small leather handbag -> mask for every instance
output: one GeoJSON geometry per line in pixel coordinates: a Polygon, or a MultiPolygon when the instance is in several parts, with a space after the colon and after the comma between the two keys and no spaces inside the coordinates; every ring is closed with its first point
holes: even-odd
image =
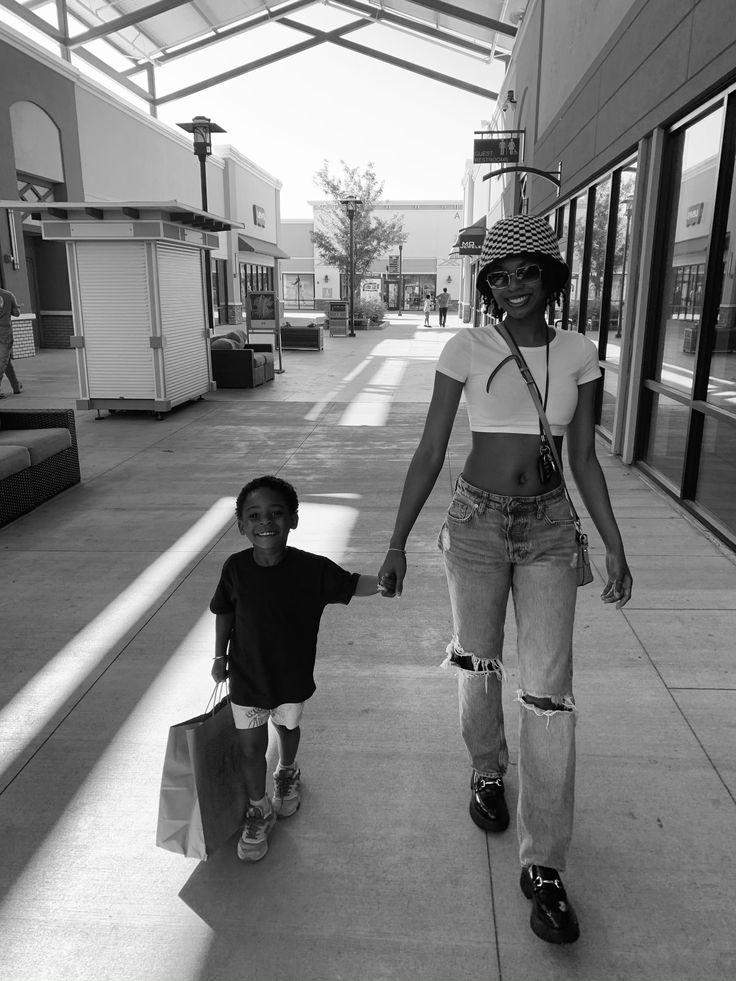
{"type": "Polygon", "coordinates": [[[494,325],[506,342],[528,388],[538,413],[549,453],[559,474],[575,526],[577,547],[577,585],[581,586],[591,583],[594,579],[588,552],[588,536],[584,533],[578,514],[570,496],[557,449],[535,380],[518,346],[510,333],[503,323],[494,325]]]}

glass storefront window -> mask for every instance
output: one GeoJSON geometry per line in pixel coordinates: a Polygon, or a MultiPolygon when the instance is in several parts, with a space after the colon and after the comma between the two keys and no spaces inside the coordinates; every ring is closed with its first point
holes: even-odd
{"type": "Polygon", "coordinates": [[[623,168],[620,175],[619,197],[616,218],[616,244],[613,262],[609,329],[606,347],[606,360],[615,364],[620,364],[621,347],[624,327],[630,277],[631,245],[631,229],[637,168],[636,161],[623,168]]]}
{"type": "Polygon", "coordinates": [[[736,481],[736,426],[728,421],[705,417],[700,468],[697,489],[697,501],[715,516],[717,520],[732,529],[736,529],[736,495],[732,492],[736,481]]]}
{"type": "Polygon", "coordinates": [[[597,343],[601,323],[604,276],[605,272],[609,214],[611,193],[611,178],[609,177],[594,188],[594,209],[590,240],[590,254],[588,278],[586,313],[587,322],[586,333],[592,334],[592,339],[597,343]]]}
{"type": "Polygon", "coordinates": [[[569,264],[571,271],[569,294],[569,311],[570,329],[579,331],[580,327],[578,320],[580,309],[580,294],[582,278],[584,249],[587,215],[587,192],[577,198],[575,204],[575,220],[572,253],[569,264]]]}
{"type": "Polygon", "coordinates": [[[681,485],[690,407],[666,397],[652,392],[649,435],[649,444],[645,459],[673,484],[678,493],[681,485]]]}
{"type": "Polygon", "coordinates": [[[240,263],[239,269],[240,277],[240,289],[242,309],[241,318],[246,320],[246,297],[249,292],[256,291],[274,291],[274,268],[269,266],[246,263],[240,263]]]}
{"type": "Polygon", "coordinates": [[[729,217],[723,246],[721,263],[722,277],[709,375],[707,401],[730,411],[736,413],[736,257],[734,250],[736,239],[736,178],[733,179],[728,201],[724,201],[723,213],[729,217]]]}
{"type": "Polygon", "coordinates": [[[663,292],[661,318],[654,378],[669,387],[690,394],[693,386],[695,361],[699,338],[704,282],[713,217],[724,109],[722,105],[706,116],[679,131],[672,139],[672,150],[677,156],[678,164],[672,213],[674,217],[666,248],[666,274],[663,292]]]}
{"type": "Polygon", "coordinates": [[[282,296],[285,303],[289,306],[298,309],[304,308],[309,309],[314,309],[315,301],[315,274],[301,273],[282,273],[282,296]]]}
{"type": "Polygon", "coordinates": [[[609,434],[613,432],[615,413],[619,387],[619,376],[617,371],[609,369],[604,369],[603,374],[602,403],[601,410],[600,427],[609,434]]]}

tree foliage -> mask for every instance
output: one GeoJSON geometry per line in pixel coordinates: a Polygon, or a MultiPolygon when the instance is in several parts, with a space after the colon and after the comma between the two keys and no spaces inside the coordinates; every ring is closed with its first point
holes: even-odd
{"type": "Polygon", "coordinates": [[[320,225],[312,234],[312,241],[323,262],[336,267],[347,277],[349,273],[349,220],[341,200],[351,195],[361,199],[363,205],[356,210],[353,225],[356,281],[369,272],[375,259],[406,240],[401,217],[397,215],[385,219],[373,216],[373,208],[382,195],[384,184],[378,180],[372,162],[362,171],[341,161],[342,173],[332,174],[327,160],[315,175],[314,182],[331,201],[333,206],[322,211],[320,225]]]}

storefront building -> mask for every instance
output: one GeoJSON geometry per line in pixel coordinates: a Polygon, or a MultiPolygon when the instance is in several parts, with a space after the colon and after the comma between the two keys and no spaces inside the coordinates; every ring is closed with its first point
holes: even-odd
{"type": "MultiPolygon", "coordinates": [[[[33,218],[33,204],[68,201],[87,202],[135,201],[172,202],[198,207],[201,199],[199,163],[193,153],[190,137],[123,102],[66,62],[4,26],[0,27],[0,117],[5,138],[0,144],[0,200],[29,202],[28,212],[0,212],[0,280],[21,302],[24,316],[14,324],[16,357],[32,356],[39,347],[68,348],[73,329],[66,252],[63,244],[43,240],[39,222],[33,218]]],[[[271,288],[279,282],[278,263],[286,254],[279,246],[281,182],[233,148],[220,146],[207,161],[208,212],[232,219],[239,227],[219,235],[220,248],[211,254],[213,317],[215,325],[242,322],[244,297],[249,289],[271,288]]]]}
{"type": "MultiPolygon", "coordinates": [[[[470,165],[465,176],[464,225],[522,211],[546,216],[556,230],[572,273],[569,295],[555,319],[558,327],[586,332],[597,344],[603,376],[596,423],[616,454],[639,467],[725,542],[736,546],[736,378],[736,189],[733,182],[736,145],[736,20],[727,2],[636,0],[601,3],[530,0],[488,134],[514,129],[523,139],[523,156],[517,169],[496,164],[470,165]]],[[[473,287],[473,256],[462,259],[461,308],[468,323],[480,318],[473,287]]]]}
{"type": "MultiPolygon", "coordinates": [[[[428,293],[434,308],[437,293],[446,288],[452,299],[451,309],[455,309],[459,294],[460,260],[450,250],[460,228],[463,205],[461,201],[386,201],[378,202],[372,211],[378,217],[400,216],[406,237],[401,249],[396,245],[389,254],[377,257],[360,284],[364,293],[376,295],[390,311],[420,311],[428,293]]],[[[345,278],[336,267],[324,264],[312,245],[311,232],[320,226],[326,213],[334,207],[332,202],[310,202],[315,216],[311,219],[283,219],[281,241],[291,258],[282,263],[282,294],[287,309],[323,309],[331,299],[346,298],[348,289],[345,278]]]]}

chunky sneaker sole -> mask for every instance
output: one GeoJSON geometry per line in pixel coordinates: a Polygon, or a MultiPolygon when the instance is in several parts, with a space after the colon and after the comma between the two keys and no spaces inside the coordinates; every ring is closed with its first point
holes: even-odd
{"type": "Polygon", "coordinates": [[[237,855],[240,860],[253,862],[261,860],[268,852],[268,836],[276,822],[276,814],[273,809],[264,817],[260,816],[262,812],[257,808],[249,808],[246,817],[245,827],[237,846],[237,855]],[[256,811],[256,815],[252,815],[252,811],[256,811]]]}
{"type": "Polygon", "coordinates": [[[545,881],[542,887],[535,889],[531,867],[526,867],[521,870],[520,884],[521,890],[525,897],[533,902],[530,920],[531,929],[540,939],[553,944],[570,944],[576,942],[580,935],[579,924],[574,910],[567,897],[561,882],[556,878],[559,889],[554,888],[553,884],[545,881]],[[556,925],[550,922],[550,914],[560,921],[556,925]],[[550,890],[545,890],[544,886],[552,886],[550,890]]]}
{"type": "Polygon", "coordinates": [[[274,788],[272,803],[273,808],[279,818],[285,818],[293,815],[299,810],[301,803],[300,771],[298,768],[292,771],[277,771],[273,774],[274,788]]]}

